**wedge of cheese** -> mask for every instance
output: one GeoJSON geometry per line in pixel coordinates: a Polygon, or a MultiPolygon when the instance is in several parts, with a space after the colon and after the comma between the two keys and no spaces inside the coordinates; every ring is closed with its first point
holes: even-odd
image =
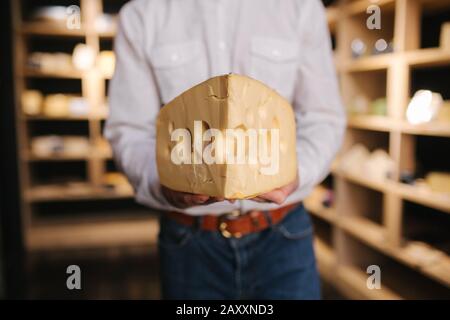
{"type": "Polygon", "coordinates": [[[225,197],[227,199],[241,199],[250,198],[286,185],[295,180],[297,173],[296,146],[296,126],[294,114],[291,106],[287,100],[261,82],[244,76],[232,74],[212,78],[184,92],[162,108],[157,121],[157,163],[160,183],[173,190],[197,194],[225,197]],[[189,133],[191,137],[189,144],[191,155],[182,154],[184,161],[179,161],[177,147],[185,140],[177,135],[178,129],[189,133]],[[227,129],[236,129],[232,132],[245,133],[244,144],[239,144],[233,135],[227,135],[227,129]],[[206,161],[206,154],[213,155],[217,162],[206,161]],[[215,129],[219,135],[204,135],[210,129],[215,129]],[[251,138],[249,132],[258,133],[258,139],[251,138]],[[245,157],[238,160],[238,154],[242,151],[245,157]],[[186,161],[186,156],[190,156],[190,161],[186,161]]]}

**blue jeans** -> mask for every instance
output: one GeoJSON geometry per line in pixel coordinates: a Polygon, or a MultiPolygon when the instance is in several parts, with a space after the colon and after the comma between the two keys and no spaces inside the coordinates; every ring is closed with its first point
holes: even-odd
{"type": "Polygon", "coordinates": [[[162,214],[159,241],[160,266],[162,282],[162,294],[164,299],[320,299],[320,283],[313,248],[313,231],[310,218],[303,206],[299,206],[288,214],[280,223],[261,232],[248,235],[239,239],[228,239],[223,237],[220,232],[205,231],[180,224],[162,214]]]}

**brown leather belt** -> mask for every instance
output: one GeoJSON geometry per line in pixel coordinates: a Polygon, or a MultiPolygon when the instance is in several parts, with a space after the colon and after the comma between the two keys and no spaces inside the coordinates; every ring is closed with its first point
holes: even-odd
{"type": "Polygon", "coordinates": [[[223,236],[227,238],[239,238],[252,233],[262,231],[271,225],[275,225],[282,221],[287,214],[299,204],[297,203],[277,209],[264,212],[265,211],[253,211],[243,214],[238,210],[225,214],[219,216],[215,215],[205,215],[200,218],[177,212],[170,212],[166,213],[168,217],[183,225],[194,226],[198,223],[199,228],[206,231],[220,231],[223,236]]]}

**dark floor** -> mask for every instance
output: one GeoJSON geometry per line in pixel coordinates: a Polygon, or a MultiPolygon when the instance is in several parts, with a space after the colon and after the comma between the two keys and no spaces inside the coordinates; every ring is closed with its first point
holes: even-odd
{"type": "MultiPolygon", "coordinates": [[[[138,248],[133,251],[114,250],[91,252],[65,253],[38,255],[31,258],[29,262],[29,275],[28,279],[29,287],[28,298],[33,299],[160,299],[159,280],[159,274],[156,250],[152,248],[138,248]],[[82,290],[68,290],[66,286],[67,277],[66,270],[69,265],[78,265],[81,270],[81,282],[82,290]]],[[[344,299],[332,286],[323,283],[323,299],[344,299]]]]}

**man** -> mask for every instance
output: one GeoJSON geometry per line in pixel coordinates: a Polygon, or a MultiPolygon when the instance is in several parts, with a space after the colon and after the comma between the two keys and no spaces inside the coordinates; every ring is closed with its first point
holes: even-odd
{"type": "Polygon", "coordinates": [[[163,297],[181,299],[316,299],[320,298],[320,287],[312,245],[312,229],[310,218],[300,203],[327,174],[331,162],[340,145],[345,125],[345,119],[338,91],[324,9],[319,0],[135,0],[125,6],[120,15],[120,25],[115,47],[117,58],[116,72],[110,87],[111,113],[106,126],[106,135],[113,147],[116,160],[135,188],[137,202],[162,211],[159,244],[161,264],[163,297]],[[296,115],[297,131],[298,179],[291,184],[249,200],[233,201],[178,192],[161,187],[158,180],[155,156],[155,123],[160,107],[187,89],[214,76],[232,72],[249,76],[261,81],[276,90],[292,103],[296,115]]]}

